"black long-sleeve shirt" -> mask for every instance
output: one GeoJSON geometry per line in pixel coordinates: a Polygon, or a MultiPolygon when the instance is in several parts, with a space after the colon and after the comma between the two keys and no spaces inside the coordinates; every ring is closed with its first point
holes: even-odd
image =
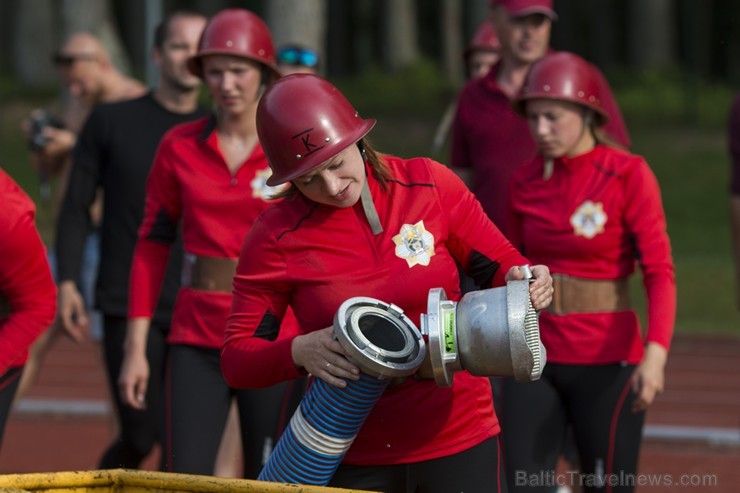
{"type": "MultiPolygon", "coordinates": [[[[104,199],[101,233],[101,256],[96,288],[95,305],[107,316],[127,316],[129,273],[139,225],[143,217],[146,181],[156,150],[163,135],[174,126],[203,116],[208,112],[200,107],[196,112],[185,114],[173,113],[161,106],[150,93],[142,97],[128,101],[98,105],[93,109],[80,134],[73,155],[73,165],[67,191],[58,220],[56,238],[58,281],[78,280],[85,238],[91,227],[89,208],[94,200],[98,187],[102,187],[104,199]]],[[[164,281],[154,320],[164,324],[169,322],[180,280],[181,255],[171,255],[167,275],[164,281]]],[[[179,251],[176,244],[174,251],[179,251]]]]}

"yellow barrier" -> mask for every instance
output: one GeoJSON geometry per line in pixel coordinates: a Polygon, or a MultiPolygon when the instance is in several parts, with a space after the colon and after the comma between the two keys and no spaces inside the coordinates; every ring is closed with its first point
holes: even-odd
{"type": "Polygon", "coordinates": [[[207,476],[120,469],[106,470],[0,475],[0,493],[19,493],[34,492],[57,493],[102,493],[106,492],[149,493],[157,492],[168,493],[306,493],[361,493],[361,490],[350,490],[317,486],[297,485],[249,480],[219,478],[207,476]]]}

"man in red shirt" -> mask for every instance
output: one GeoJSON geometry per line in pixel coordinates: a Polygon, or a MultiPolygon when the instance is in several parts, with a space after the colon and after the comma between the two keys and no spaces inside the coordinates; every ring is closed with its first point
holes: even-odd
{"type": "MultiPolygon", "coordinates": [[[[500,59],[499,53],[500,47],[498,36],[494,29],[490,19],[486,19],[478,28],[463,53],[466,69],[466,80],[485,76],[500,59]]],[[[453,118],[457,110],[457,94],[448,106],[435,132],[432,147],[432,154],[436,155],[441,151],[449,136],[452,126],[453,118]]]]}
{"type": "MultiPolygon", "coordinates": [[[[520,163],[534,156],[536,147],[529,133],[526,121],[511,110],[512,99],[516,97],[532,64],[548,53],[551,27],[557,16],[552,7],[552,0],[492,0],[492,21],[499,38],[501,59],[486,76],[469,81],[461,92],[452,131],[451,165],[472,190],[493,222],[506,234],[507,230],[507,191],[511,174],[520,163]]],[[[605,131],[622,146],[629,147],[630,141],[621,116],[605,79],[595,67],[603,89],[607,89],[605,105],[613,116],[605,131]]]]}

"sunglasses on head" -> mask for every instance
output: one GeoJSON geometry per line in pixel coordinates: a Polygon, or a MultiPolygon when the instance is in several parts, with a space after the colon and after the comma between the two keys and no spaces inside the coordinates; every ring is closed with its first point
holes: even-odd
{"type": "Polygon", "coordinates": [[[58,53],[52,55],[52,63],[56,66],[64,67],[68,67],[72,65],[78,61],[93,61],[97,60],[96,55],[90,54],[67,55],[58,53]]]}
{"type": "Polygon", "coordinates": [[[315,67],[318,63],[318,56],[316,52],[312,50],[301,49],[297,48],[286,48],[279,51],[277,55],[278,62],[280,63],[292,65],[299,65],[307,67],[315,67]]]}

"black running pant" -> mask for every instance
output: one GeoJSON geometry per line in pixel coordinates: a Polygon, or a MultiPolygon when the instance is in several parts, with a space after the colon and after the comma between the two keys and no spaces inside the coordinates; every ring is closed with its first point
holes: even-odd
{"type": "Polygon", "coordinates": [[[256,479],[281,433],[287,425],[305,390],[305,382],[301,380],[287,382],[263,389],[231,389],[221,374],[219,350],[182,345],[172,345],[167,366],[165,415],[167,471],[182,473],[212,475],[231,402],[235,398],[238,406],[244,455],[244,474],[246,479],[256,479]]]}
{"type": "Polygon", "coordinates": [[[0,444],[1,446],[5,427],[10,413],[13,401],[22,375],[23,367],[13,367],[9,369],[2,375],[0,375],[0,444]]]}
{"type": "Polygon", "coordinates": [[[163,396],[162,391],[165,359],[168,348],[166,341],[168,327],[153,322],[149,330],[146,350],[150,373],[145,401],[147,405],[146,410],[137,410],[122,403],[118,388],[118,380],[124,356],[124,343],[126,335],[126,318],[105,315],[104,319],[103,338],[105,363],[109,385],[119,424],[119,435],[104,453],[99,464],[100,469],[126,468],[137,469],[152,450],[155,444],[161,442],[161,428],[163,421],[163,396]]]}
{"type": "Polygon", "coordinates": [[[504,382],[502,425],[504,462],[509,489],[513,492],[551,492],[554,486],[575,484],[585,492],[632,492],[636,483],[636,473],[645,412],[632,413],[631,407],[636,396],[631,390],[630,378],[636,366],[623,364],[597,365],[568,365],[548,363],[540,380],[521,384],[509,379],[504,382]],[[580,460],[580,471],[558,476],[553,475],[557,460],[562,449],[568,423],[572,425],[580,460]]]}
{"type": "Polygon", "coordinates": [[[333,487],[368,490],[386,493],[506,493],[501,464],[498,437],[493,437],[465,451],[452,455],[436,459],[409,464],[373,466],[340,465],[329,485],[333,487]]]}

